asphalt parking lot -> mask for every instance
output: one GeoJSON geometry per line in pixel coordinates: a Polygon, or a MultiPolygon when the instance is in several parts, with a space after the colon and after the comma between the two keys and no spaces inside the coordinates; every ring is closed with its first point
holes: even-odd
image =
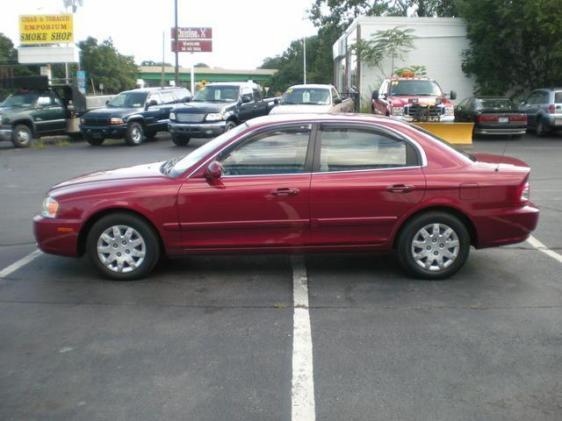
{"type": "MultiPolygon", "coordinates": [[[[285,256],[194,257],[162,262],[150,279],[124,283],[101,280],[88,261],[41,255],[0,279],[0,420],[45,419],[87,419],[290,420],[295,413],[293,360],[295,259],[285,256]]],[[[312,353],[312,395],[317,420],[562,420],[562,263],[528,242],[513,246],[473,251],[465,268],[450,280],[437,282],[415,281],[404,276],[393,257],[361,255],[314,255],[303,258],[307,281],[312,353]]],[[[176,148],[164,133],[157,140],[133,149],[117,142],[94,149],[84,142],[14,150],[8,142],[0,143],[0,272],[35,249],[31,223],[49,186],[82,173],[161,160],[182,154],[205,142],[197,139],[186,148],[176,148]]],[[[540,138],[530,135],[520,139],[484,139],[475,141],[474,150],[511,155],[528,162],[532,166],[531,197],[541,210],[541,219],[534,237],[555,253],[562,254],[562,135],[540,138]]]]}

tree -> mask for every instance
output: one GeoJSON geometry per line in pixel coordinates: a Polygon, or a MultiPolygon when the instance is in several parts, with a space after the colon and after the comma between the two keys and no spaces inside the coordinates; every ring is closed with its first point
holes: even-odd
{"type": "Polygon", "coordinates": [[[309,12],[309,17],[316,26],[321,27],[328,25],[333,25],[341,29],[343,29],[349,25],[353,19],[359,16],[451,16],[457,15],[456,0],[316,0],[309,12]]]}
{"type": "Polygon", "coordinates": [[[209,68],[209,66],[205,63],[201,62],[196,64],[193,66],[196,68],[209,68]]]}
{"type": "Polygon", "coordinates": [[[134,62],[133,57],[120,54],[114,46],[111,39],[106,40],[99,44],[97,40],[93,37],[89,37],[84,41],[78,43],[81,50],[81,68],[85,70],[96,87],[103,83],[105,93],[117,93],[124,90],[134,88],[138,69],[134,62]]]}
{"type": "Polygon", "coordinates": [[[536,87],[558,85],[562,82],[562,19],[555,17],[560,15],[561,0],[478,0],[475,6],[475,1],[461,0],[459,6],[462,15],[466,20],[470,48],[464,52],[463,70],[469,75],[475,76],[479,93],[487,95],[516,95],[536,87]]]}
{"type": "Polygon", "coordinates": [[[353,48],[357,51],[358,56],[366,63],[370,65],[379,67],[382,73],[385,73],[382,67],[385,58],[391,58],[391,68],[388,76],[392,75],[395,69],[394,65],[396,59],[403,59],[405,54],[414,48],[412,29],[401,29],[399,26],[388,30],[381,30],[377,31],[372,35],[370,40],[358,40],[356,44],[353,48]]]}

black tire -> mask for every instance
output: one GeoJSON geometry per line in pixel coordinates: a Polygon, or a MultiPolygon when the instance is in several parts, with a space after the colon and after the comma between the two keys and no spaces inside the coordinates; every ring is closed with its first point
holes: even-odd
{"type": "Polygon", "coordinates": [[[180,135],[176,134],[172,134],[172,140],[175,145],[180,146],[186,146],[190,141],[190,137],[180,135]]]}
{"type": "Polygon", "coordinates": [[[132,122],[128,125],[125,139],[128,146],[137,146],[143,143],[145,138],[144,129],[141,123],[137,122],[132,122]]]}
{"type": "Polygon", "coordinates": [[[28,147],[31,145],[33,138],[33,133],[30,127],[24,124],[19,124],[14,126],[12,132],[12,137],[11,139],[14,146],[18,148],[23,148],[28,147]]]}
{"type": "Polygon", "coordinates": [[[225,127],[225,132],[230,130],[237,126],[236,122],[230,120],[226,122],[225,127]]]}
{"type": "MultiPolygon", "coordinates": [[[[465,263],[469,254],[471,241],[467,228],[461,220],[455,216],[444,212],[427,212],[414,217],[406,223],[399,235],[397,246],[398,258],[405,271],[411,276],[422,279],[435,280],[448,278],[457,272],[465,263]],[[434,258],[434,254],[441,254],[446,250],[450,255],[454,246],[449,248],[442,234],[446,234],[446,228],[450,228],[456,237],[459,246],[454,258],[441,256],[441,260],[446,267],[440,268],[437,260],[440,256],[434,258]],[[433,229],[434,224],[438,224],[440,231],[433,239],[433,231],[428,239],[428,245],[413,247],[414,239],[418,244],[422,244],[423,237],[419,233],[429,225],[433,229]],[[418,258],[419,264],[414,256],[415,249],[423,256],[422,252],[426,254],[425,262],[418,258]],[[427,265],[429,260],[430,268],[421,264],[427,265]],[[432,247],[430,251],[427,247],[432,247]],[[437,261],[437,265],[433,264],[437,261]]],[[[451,241],[455,242],[454,237],[451,241]]]]}
{"type": "Polygon", "coordinates": [[[538,137],[543,137],[547,135],[548,133],[548,131],[544,123],[542,118],[538,117],[537,120],[535,132],[538,137]]]}
{"type": "Polygon", "coordinates": [[[87,236],[86,251],[91,262],[102,275],[108,278],[116,280],[134,280],[144,277],[150,273],[159,260],[160,254],[160,248],[158,236],[152,227],[140,217],[126,213],[113,213],[102,218],[93,225],[87,236]],[[111,231],[114,226],[124,227],[119,231],[123,235],[127,232],[125,228],[131,228],[135,233],[128,244],[124,244],[127,240],[123,237],[112,236],[117,240],[114,245],[109,243],[113,240],[100,242],[103,247],[104,242],[109,246],[106,265],[98,254],[98,242],[102,241],[100,237],[107,230],[111,231]],[[144,251],[144,256],[137,268],[124,261],[120,272],[117,266],[117,259],[122,258],[131,261],[138,257],[137,263],[142,257],[132,255],[136,252],[144,251]],[[140,237],[145,245],[133,245],[140,237]]]}
{"type": "Polygon", "coordinates": [[[92,146],[99,146],[103,144],[105,139],[101,138],[93,138],[90,136],[85,136],[87,142],[92,146]]]}

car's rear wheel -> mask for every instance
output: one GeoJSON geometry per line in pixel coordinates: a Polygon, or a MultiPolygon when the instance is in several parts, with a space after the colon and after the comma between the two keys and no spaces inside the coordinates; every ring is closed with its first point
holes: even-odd
{"type": "Polygon", "coordinates": [[[231,130],[236,127],[236,123],[234,121],[230,120],[231,121],[227,121],[225,125],[225,132],[231,130]]]}
{"type": "Polygon", "coordinates": [[[186,146],[190,141],[190,137],[174,134],[172,135],[172,140],[175,145],[180,146],[186,146]]]}
{"type": "Polygon", "coordinates": [[[545,136],[548,132],[548,131],[544,122],[542,118],[538,118],[537,120],[536,127],[536,135],[540,137],[541,137],[545,136]]]}
{"type": "Polygon", "coordinates": [[[407,222],[400,234],[397,247],[399,260],[406,272],[415,277],[429,280],[449,278],[462,267],[468,258],[470,246],[470,236],[464,223],[455,216],[444,212],[429,212],[417,216],[407,222]]]}
{"type": "Polygon", "coordinates": [[[138,279],[147,275],[154,267],[158,261],[160,254],[160,250],[158,238],[152,227],[139,217],[124,213],[115,213],[102,218],[93,225],[87,237],[87,254],[94,265],[104,276],[117,280],[129,280],[138,279]]]}
{"type": "Polygon", "coordinates": [[[136,146],[142,144],[145,138],[143,126],[138,122],[133,122],[128,125],[126,136],[126,143],[130,146],[136,146]]]}
{"type": "Polygon", "coordinates": [[[12,142],[14,146],[20,148],[29,147],[31,144],[33,139],[33,135],[32,131],[29,126],[23,124],[19,124],[14,127],[12,133],[12,142]]]}

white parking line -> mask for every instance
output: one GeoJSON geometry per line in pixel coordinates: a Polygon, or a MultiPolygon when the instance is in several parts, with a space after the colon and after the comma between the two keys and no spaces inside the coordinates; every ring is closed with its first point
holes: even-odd
{"type": "Polygon", "coordinates": [[[39,250],[36,250],[8,266],[1,271],[0,272],[0,279],[5,278],[21,268],[32,261],[37,257],[43,253],[39,250]]]}
{"type": "Polygon", "coordinates": [[[552,258],[556,260],[560,263],[562,263],[562,255],[559,254],[551,250],[545,245],[533,236],[530,236],[527,240],[527,241],[531,246],[552,258]]]}
{"type": "Polygon", "coordinates": [[[292,413],[292,421],[315,421],[315,404],[313,370],[313,359],[311,329],[309,310],[308,287],[307,275],[304,260],[301,256],[293,256],[291,260],[293,271],[293,295],[294,309],[293,332],[292,375],[291,409],[292,413]]]}

